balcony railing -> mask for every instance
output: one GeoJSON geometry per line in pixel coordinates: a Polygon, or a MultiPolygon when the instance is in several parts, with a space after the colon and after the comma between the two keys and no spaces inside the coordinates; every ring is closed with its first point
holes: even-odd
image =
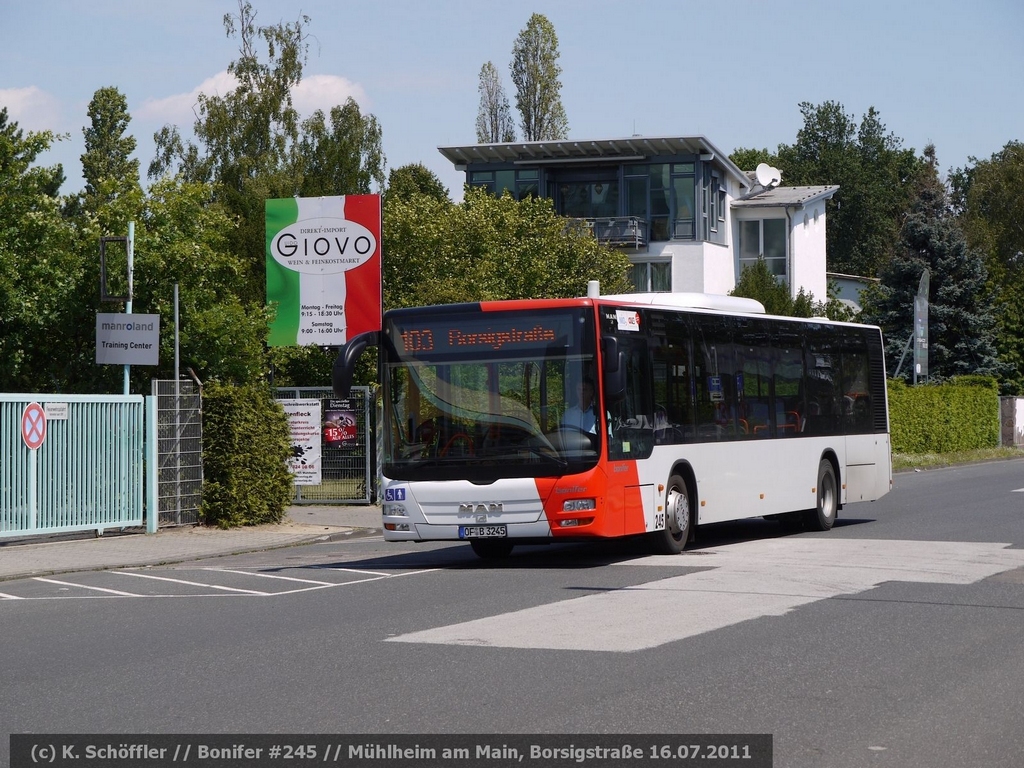
{"type": "Polygon", "coordinates": [[[598,241],[608,245],[633,248],[640,248],[648,246],[647,222],[644,218],[633,216],[605,217],[577,219],[576,221],[589,230],[598,241]]]}

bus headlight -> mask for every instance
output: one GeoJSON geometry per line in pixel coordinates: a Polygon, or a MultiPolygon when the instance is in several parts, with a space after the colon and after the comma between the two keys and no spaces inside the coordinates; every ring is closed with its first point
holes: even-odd
{"type": "Polygon", "coordinates": [[[407,516],[407,511],[403,504],[384,504],[382,507],[382,512],[384,516],[407,516]]]}
{"type": "Polygon", "coordinates": [[[588,499],[579,499],[565,500],[563,503],[563,512],[569,512],[588,511],[596,509],[596,500],[592,498],[588,499]]]}

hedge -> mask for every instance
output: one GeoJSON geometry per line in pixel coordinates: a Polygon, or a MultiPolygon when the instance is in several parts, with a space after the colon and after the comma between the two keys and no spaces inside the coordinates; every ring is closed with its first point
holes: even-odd
{"type": "Polygon", "coordinates": [[[888,395],[892,449],[896,453],[945,453],[983,448],[997,447],[1000,442],[999,402],[998,383],[994,378],[980,376],[962,376],[937,384],[923,384],[908,387],[902,379],[888,381],[888,395]]]}
{"type": "Polygon", "coordinates": [[[211,383],[203,389],[203,457],[204,483],[201,515],[205,523],[223,528],[281,522],[293,496],[293,480],[287,465],[291,443],[287,417],[266,386],[239,386],[211,383]]]}

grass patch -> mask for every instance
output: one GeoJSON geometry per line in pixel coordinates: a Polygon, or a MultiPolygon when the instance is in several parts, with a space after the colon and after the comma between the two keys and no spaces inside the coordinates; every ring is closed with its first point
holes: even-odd
{"type": "Polygon", "coordinates": [[[893,470],[898,471],[922,468],[934,468],[988,461],[1018,459],[1024,458],[1024,450],[1011,447],[981,449],[940,454],[932,453],[913,454],[893,453],[893,470]]]}

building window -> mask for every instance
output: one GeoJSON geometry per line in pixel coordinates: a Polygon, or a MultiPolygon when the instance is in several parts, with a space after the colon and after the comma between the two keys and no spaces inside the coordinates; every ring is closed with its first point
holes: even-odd
{"type": "Polygon", "coordinates": [[[559,214],[572,218],[589,218],[614,217],[618,215],[619,205],[619,183],[614,178],[594,181],[567,181],[559,183],[558,190],[559,197],[556,203],[559,214]]]}
{"type": "Polygon", "coordinates": [[[664,261],[658,262],[636,262],[630,266],[629,277],[636,292],[671,292],[671,262],[664,261]]]}
{"type": "Polygon", "coordinates": [[[744,267],[753,265],[760,258],[764,259],[770,272],[782,281],[788,281],[786,252],[786,219],[763,219],[740,221],[739,264],[741,274],[744,267]]]}
{"type": "Polygon", "coordinates": [[[539,174],[536,169],[524,170],[474,171],[470,173],[469,185],[484,188],[492,195],[499,197],[507,191],[517,200],[524,200],[528,195],[539,196],[539,174]]]}

